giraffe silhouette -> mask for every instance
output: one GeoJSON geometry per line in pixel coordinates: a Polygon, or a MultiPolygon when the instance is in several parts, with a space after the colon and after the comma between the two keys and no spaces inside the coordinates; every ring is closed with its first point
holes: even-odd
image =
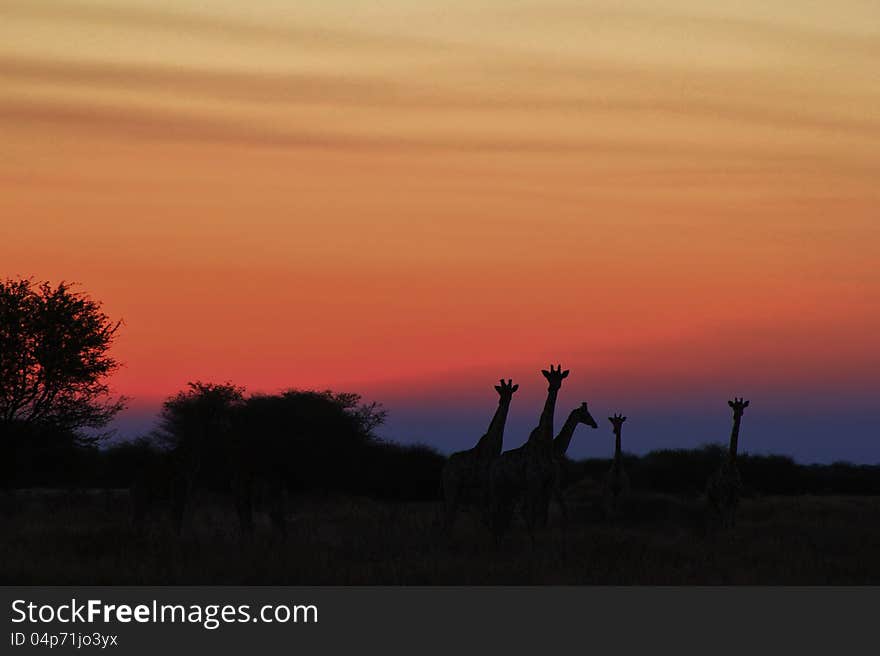
{"type": "Polygon", "coordinates": [[[733,411],[733,424],[727,456],[721,464],[719,468],[709,479],[707,483],[707,501],[715,523],[724,529],[731,529],[735,527],[737,510],[742,489],[742,483],[736,463],[740,426],[745,407],[749,407],[749,401],[739,398],[727,402],[733,411]]]}
{"type": "Polygon", "coordinates": [[[488,512],[488,494],[489,472],[491,464],[500,455],[502,450],[504,429],[512,397],[519,387],[510,381],[501,380],[495,388],[499,395],[498,407],[486,432],[472,449],[453,453],[449,458],[442,472],[442,488],[445,506],[444,531],[451,531],[459,505],[467,498],[476,498],[485,520],[488,512]]]}
{"type": "Polygon", "coordinates": [[[622,425],[626,421],[626,417],[618,413],[608,418],[612,425],[615,441],[614,455],[611,467],[605,477],[603,494],[604,508],[607,517],[612,518],[619,516],[622,503],[629,489],[629,479],[623,467],[622,457],[621,440],[622,425]]]}
{"type": "Polygon", "coordinates": [[[560,364],[555,368],[551,365],[550,370],[541,370],[549,384],[547,397],[538,425],[531,433],[526,443],[520,447],[504,452],[493,463],[490,470],[490,520],[492,529],[497,541],[508,528],[517,500],[522,499],[527,528],[533,544],[536,525],[545,520],[556,471],[556,461],[553,454],[553,419],[557,397],[563,381],[569,374],[568,370],[563,371],[560,364]]]}
{"type": "MultiPolygon", "coordinates": [[[[576,428],[580,423],[595,429],[599,427],[589,411],[586,402],[582,402],[579,406],[572,410],[553,442],[554,474],[552,489],[552,497],[559,507],[562,515],[563,529],[567,528],[569,515],[567,505],[564,498],[564,470],[566,455],[576,428]]],[[[545,510],[541,519],[542,525],[546,525],[548,512],[545,510]]]]}

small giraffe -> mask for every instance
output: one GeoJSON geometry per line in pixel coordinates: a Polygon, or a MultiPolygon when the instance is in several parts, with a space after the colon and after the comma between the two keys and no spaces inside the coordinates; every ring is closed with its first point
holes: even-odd
{"type": "Polygon", "coordinates": [[[524,513],[530,537],[534,544],[534,530],[539,523],[546,523],[547,508],[552,491],[556,472],[556,461],[553,454],[553,419],[557,397],[563,381],[569,374],[568,370],[563,371],[560,364],[555,370],[551,364],[550,371],[542,370],[542,375],[549,381],[548,394],[538,425],[532,432],[524,445],[501,454],[493,463],[490,470],[490,519],[494,535],[498,540],[508,527],[517,501],[522,498],[524,505],[524,513]]]}
{"type": "Polygon", "coordinates": [[[445,505],[444,529],[451,531],[459,504],[468,496],[476,496],[485,518],[488,512],[488,482],[491,463],[501,454],[504,429],[513,394],[518,390],[519,386],[513,384],[511,379],[505,382],[502,378],[495,388],[499,395],[498,407],[485,434],[481,437],[476,446],[468,450],[453,453],[449,458],[442,472],[442,486],[445,505]]]}
{"type": "Polygon", "coordinates": [[[615,448],[613,461],[610,470],[606,475],[604,487],[604,505],[606,516],[612,518],[617,516],[620,512],[622,503],[629,489],[629,479],[623,467],[621,444],[621,436],[622,426],[627,418],[619,413],[609,417],[615,437],[615,448]]]}
{"type": "MultiPolygon", "coordinates": [[[[589,412],[587,403],[583,402],[580,406],[572,410],[563,426],[553,442],[554,476],[552,491],[552,496],[559,506],[562,514],[563,529],[568,525],[568,509],[563,494],[565,479],[564,473],[566,454],[571,442],[576,427],[581,423],[594,429],[598,428],[596,421],[589,412]]],[[[542,519],[546,524],[546,512],[542,519]]]]}
{"type": "Polygon", "coordinates": [[[733,425],[727,457],[716,472],[709,479],[707,485],[707,498],[712,514],[721,528],[730,529],[735,527],[737,510],[742,488],[742,483],[736,462],[739,432],[744,409],[749,406],[749,401],[739,398],[727,402],[733,411],[733,425]]]}

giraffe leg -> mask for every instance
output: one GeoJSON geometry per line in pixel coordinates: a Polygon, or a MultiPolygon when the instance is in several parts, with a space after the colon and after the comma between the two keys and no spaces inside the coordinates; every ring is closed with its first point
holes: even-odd
{"type": "Polygon", "coordinates": [[[282,540],[286,540],[287,534],[287,527],[285,507],[283,500],[277,499],[273,499],[269,513],[272,524],[277,534],[282,540]]]}
{"type": "Polygon", "coordinates": [[[569,513],[567,503],[561,489],[557,488],[554,491],[554,497],[560,509],[562,527],[567,528],[569,520],[569,513]]]}
{"type": "Polygon", "coordinates": [[[613,493],[609,487],[606,487],[603,493],[603,509],[606,520],[613,520],[614,514],[613,493]]]}
{"type": "Polygon", "coordinates": [[[500,498],[500,492],[496,489],[490,490],[489,507],[489,511],[490,529],[493,536],[496,547],[500,546],[500,542],[502,531],[502,519],[503,505],[500,498]]]}
{"type": "Polygon", "coordinates": [[[454,525],[458,508],[459,498],[459,487],[456,482],[451,480],[444,486],[445,508],[443,529],[446,534],[451,535],[454,525]]]}
{"type": "Polygon", "coordinates": [[[244,475],[237,475],[233,483],[233,491],[235,499],[236,509],[239,520],[240,534],[243,539],[248,539],[252,537],[254,532],[253,517],[253,487],[251,477],[244,475]]]}
{"type": "Polygon", "coordinates": [[[183,533],[187,508],[191,499],[192,489],[192,485],[188,477],[180,476],[173,480],[171,494],[172,498],[171,502],[172,518],[175,532],[179,538],[183,533]]]}
{"type": "Polygon", "coordinates": [[[507,522],[505,515],[507,509],[505,503],[500,499],[497,491],[494,491],[490,499],[489,517],[490,525],[490,529],[493,539],[493,543],[496,549],[500,549],[502,545],[502,541],[506,528],[507,522]]]}
{"type": "Polygon", "coordinates": [[[489,505],[488,500],[484,495],[480,502],[480,515],[482,523],[487,527],[491,527],[491,513],[489,505]]]}
{"type": "Polygon", "coordinates": [[[541,510],[541,515],[542,527],[545,528],[549,525],[549,521],[550,507],[555,497],[555,489],[552,484],[547,486],[543,493],[540,510],[541,510]]]}
{"type": "Polygon", "coordinates": [[[285,492],[283,481],[280,475],[275,475],[271,477],[268,488],[269,502],[269,515],[274,529],[281,540],[285,540],[287,535],[287,530],[285,492]]]}
{"type": "Polygon", "coordinates": [[[560,509],[560,522],[562,546],[562,556],[563,560],[567,560],[568,544],[568,532],[569,514],[567,504],[561,489],[557,485],[554,489],[553,495],[560,509]]]}
{"type": "Polygon", "coordinates": [[[491,530],[497,547],[500,547],[501,540],[509,528],[516,505],[516,499],[506,487],[499,483],[491,486],[489,496],[489,516],[491,524],[491,530]]]}
{"type": "Polygon", "coordinates": [[[535,532],[537,516],[536,509],[532,507],[527,510],[526,521],[529,539],[532,552],[534,552],[536,545],[536,537],[535,532]]]}
{"type": "Polygon", "coordinates": [[[131,527],[137,532],[143,527],[147,512],[147,496],[143,483],[139,481],[135,481],[130,488],[129,495],[131,511],[130,520],[131,527]]]}
{"type": "Polygon", "coordinates": [[[491,529],[491,525],[492,521],[491,516],[492,512],[491,505],[491,497],[490,488],[486,477],[485,476],[479,490],[479,508],[481,515],[482,522],[486,527],[491,529]]]}
{"type": "Polygon", "coordinates": [[[737,504],[736,504],[735,499],[730,505],[728,515],[728,526],[729,530],[733,531],[736,527],[737,504]]]}
{"type": "Polygon", "coordinates": [[[709,531],[713,536],[718,534],[724,527],[724,513],[723,508],[719,505],[713,505],[709,513],[709,531]]]}
{"type": "Polygon", "coordinates": [[[525,501],[525,512],[527,528],[532,548],[534,550],[536,542],[535,535],[535,530],[540,517],[542,497],[540,488],[536,487],[532,487],[527,493],[525,501]]]}
{"type": "Polygon", "coordinates": [[[549,509],[551,494],[549,490],[543,489],[541,493],[537,510],[538,513],[537,518],[537,524],[539,528],[546,528],[549,523],[549,509]]]}

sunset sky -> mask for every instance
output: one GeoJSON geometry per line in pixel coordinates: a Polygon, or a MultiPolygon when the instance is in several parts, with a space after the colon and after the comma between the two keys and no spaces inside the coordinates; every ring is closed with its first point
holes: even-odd
{"type": "Polygon", "coordinates": [[[445,451],[471,446],[486,428],[498,398],[491,386],[503,375],[522,385],[513,402],[505,447],[518,446],[537,420],[546,386],[538,370],[558,361],[572,372],[560,394],[556,426],[583,399],[590,403],[601,430],[576,434],[572,455],[607,454],[613,445],[608,414],[627,413],[623,448],[636,452],[727,440],[732,395],[750,397],[740,444],[746,451],[788,453],[804,461],[880,461],[880,269],[880,4],[875,0],[587,1],[519,0],[87,0],[0,0],[0,275],[75,281],[125,324],[114,352],[125,364],[112,383],[133,405],[119,423],[123,435],[147,428],[161,400],[193,379],[240,382],[253,391],[295,387],[358,391],[391,409],[387,437],[430,442],[445,451]]]}

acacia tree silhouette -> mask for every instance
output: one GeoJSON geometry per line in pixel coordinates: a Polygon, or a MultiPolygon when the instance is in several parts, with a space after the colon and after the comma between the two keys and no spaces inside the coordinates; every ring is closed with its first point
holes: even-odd
{"type": "Polygon", "coordinates": [[[109,434],[101,431],[126,404],[125,397],[112,397],[107,379],[121,364],[108,353],[122,323],[110,319],[101,309],[101,304],[64,281],[53,287],[48,281],[36,284],[30,279],[0,280],[0,444],[7,462],[14,463],[18,451],[38,441],[45,445],[94,445],[109,434]]]}

